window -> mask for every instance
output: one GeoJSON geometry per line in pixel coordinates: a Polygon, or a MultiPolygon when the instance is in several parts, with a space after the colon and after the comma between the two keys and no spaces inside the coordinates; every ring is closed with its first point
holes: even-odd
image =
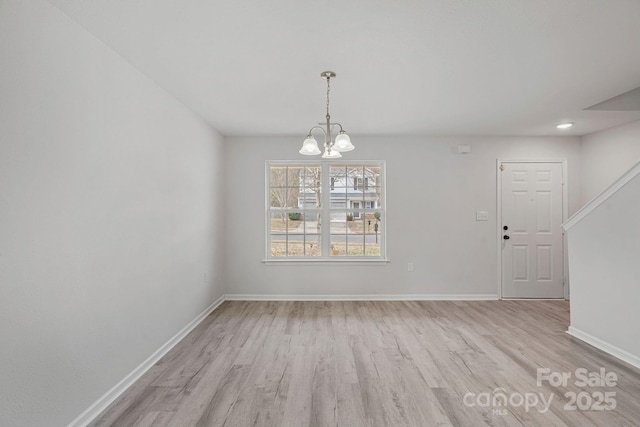
{"type": "Polygon", "coordinates": [[[383,260],[385,255],[384,170],[384,163],[379,161],[357,162],[267,162],[266,214],[267,260],[307,259],[312,260],[383,260]]]}
{"type": "Polygon", "coordinates": [[[367,191],[369,186],[368,182],[369,178],[365,176],[366,177],[357,177],[353,180],[354,184],[354,190],[367,191]]]}

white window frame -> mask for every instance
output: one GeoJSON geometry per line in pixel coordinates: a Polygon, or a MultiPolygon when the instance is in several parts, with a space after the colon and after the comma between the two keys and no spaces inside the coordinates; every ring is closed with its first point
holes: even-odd
{"type": "Polygon", "coordinates": [[[386,162],[378,160],[338,160],[330,161],[322,160],[314,161],[305,160],[295,161],[265,161],[265,256],[264,263],[271,264],[291,262],[301,263],[385,263],[389,262],[386,244],[386,228],[388,214],[386,208],[386,162]],[[331,212],[340,211],[350,213],[369,209],[379,211],[381,215],[378,238],[380,243],[380,256],[338,256],[330,254],[331,238],[330,227],[322,226],[320,235],[322,256],[271,256],[271,213],[276,211],[271,209],[270,190],[271,166],[280,166],[303,167],[318,166],[322,167],[321,180],[321,218],[331,218],[331,212]],[[364,166],[366,165],[380,167],[381,185],[380,183],[381,201],[375,208],[366,208],[363,202],[360,209],[342,208],[331,208],[331,192],[330,167],[335,166],[364,166]]]}

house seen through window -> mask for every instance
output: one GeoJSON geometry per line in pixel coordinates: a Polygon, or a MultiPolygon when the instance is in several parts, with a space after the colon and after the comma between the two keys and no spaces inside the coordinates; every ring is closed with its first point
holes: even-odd
{"type": "Polygon", "coordinates": [[[267,162],[267,259],[383,259],[385,255],[384,168],[384,162],[267,162]]]}

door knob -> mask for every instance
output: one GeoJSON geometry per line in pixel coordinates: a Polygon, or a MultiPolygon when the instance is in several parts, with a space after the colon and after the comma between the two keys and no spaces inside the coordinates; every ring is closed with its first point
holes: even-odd
{"type": "Polygon", "coordinates": [[[511,238],[507,235],[504,235],[503,238],[504,240],[508,240],[511,238]]]}

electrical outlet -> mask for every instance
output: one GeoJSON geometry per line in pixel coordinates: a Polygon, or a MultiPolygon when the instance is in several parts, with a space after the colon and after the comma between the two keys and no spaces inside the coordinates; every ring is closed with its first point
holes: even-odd
{"type": "Polygon", "coordinates": [[[412,261],[411,263],[410,261],[408,264],[408,270],[406,271],[411,272],[412,272],[414,268],[413,265],[412,261]]]}

